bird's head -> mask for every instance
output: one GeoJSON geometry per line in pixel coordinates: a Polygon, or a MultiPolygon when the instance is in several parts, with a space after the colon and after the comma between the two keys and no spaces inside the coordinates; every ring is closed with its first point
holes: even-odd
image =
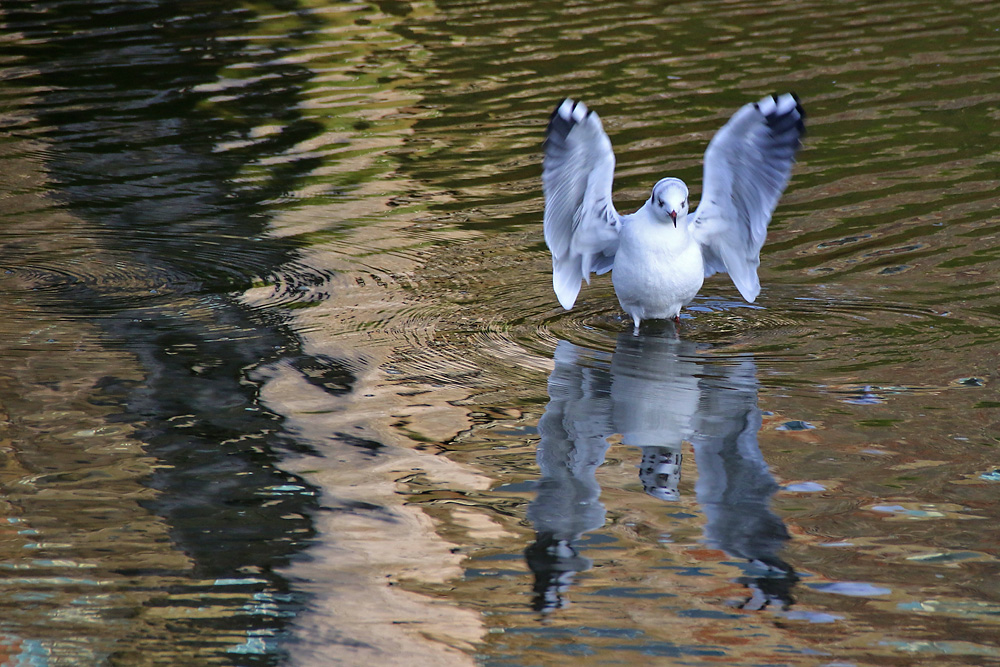
{"type": "Polygon", "coordinates": [[[683,220],[688,212],[688,189],[684,182],[676,178],[664,178],[657,182],[654,187],[648,203],[655,217],[661,221],[670,220],[676,228],[678,218],[683,220]]]}

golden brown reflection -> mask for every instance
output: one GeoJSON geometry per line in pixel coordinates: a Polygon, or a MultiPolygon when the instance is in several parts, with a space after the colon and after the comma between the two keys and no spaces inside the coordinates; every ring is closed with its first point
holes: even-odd
{"type": "Polygon", "coordinates": [[[100,272],[106,260],[93,244],[66,248],[67,239],[86,244],[85,222],[49,208],[42,195],[49,184],[39,162],[23,157],[42,148],[35,142],[3,142],[0,191],[22,193],[5,199],[6,278],[4,291],[15,298],[6,304],[0,350],[4,362],[0,390],[3,432],[0,453],[3,495],[0,504],[5,528],[0,535],[4,620],[0,637],[0,661],[37,656],[58,660],[99,662],[110,653],[133,657],[140,645],[170,644],[172,631],[168,607],[151,604],[166,597],[169,587],[188,584],[191,562],[171,544],[166,523],[143,507],[156,493],[144,482],[157,466],[132,425],[114,421],[121,408],[112,398],[117,388],[142,380],[142,371],[131,354],[104,346],[102,331],[84,322],[60,317],[43,291],[39,296],[18,263],[30,264],[33,255],[73,252],[80,271],[100,272]],[[18,248],[8,242],[15,237],[33,241],[18,248]],[[16,628],[25,634],[6,635],[6,628],[16,628]]]}

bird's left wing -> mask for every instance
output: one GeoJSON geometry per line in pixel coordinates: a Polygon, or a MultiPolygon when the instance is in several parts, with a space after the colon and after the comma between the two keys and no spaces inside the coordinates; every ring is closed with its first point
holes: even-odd
{"type": "Polygon", "coordinates": [[[590,272],[605,273],[612,268],[618,245],[619,216],[613,205],[611,195],[615,160],[610,141],[597,114],[581,103],[566,98],[554,111],[549,122],[544,148],[542,184],[545,197],[544,236],[553,258],[553,286],[560,303],[567,310],[572,308],[581,287],[581,279],[589,282],[590,272]]]}
{"type": "Polygon", "coordinates": [[[716,272],[727,272],[742,295],[749,302],[753,302],[760,290],[757,268],[769,221],[780,197],[787,184],[804,131],[805,112],[794,93],[764,98],[741,108],[712,139],[706,151],[702,197],[694,217],[693,234],[702,246],[706,277],[716,272]]]}

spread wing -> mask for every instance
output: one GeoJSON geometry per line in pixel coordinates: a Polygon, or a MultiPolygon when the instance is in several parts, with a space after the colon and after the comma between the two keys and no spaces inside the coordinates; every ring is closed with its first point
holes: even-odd
{"type": "Polygon", "coordinates": [[[749,302],[753,302],[761,290],[758,277],[759,255],[774,208],[787,184],[804,131],[805,112],[794,93],[764,98],[756,103],[747,104],[734,114],[710,142],[705,157],[702,199],[694,216],[693,234],[702,246],[706,277],[716,272],[727,272],[742,295],[749,302]]]}
{"type": "Polygon", "coordinates": [[[618,245],[619,216],[613,205],[611,195],[615,160],[611,144],[597,114],[581,103],[566,98],[554,111],[549,122],[544,148],[542,184],[545,197],[544,236],[552,255],[554,289],[561,305],[568,310],[572,308],[581,287],[581,280],[589,281],[591,271],[602,275],[612,268],[618,245]]]}

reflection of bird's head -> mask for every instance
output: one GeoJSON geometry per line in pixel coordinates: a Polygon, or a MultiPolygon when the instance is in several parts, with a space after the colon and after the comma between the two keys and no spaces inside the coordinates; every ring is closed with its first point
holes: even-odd
{"type": "Polygon", "coordinates": [[[679,500],[678,484],[680,479],[682,452],[666,447],[642,447],[643,455],[639,476],[646,493],[652,496],[665,501],[675,501],[679,500]]]}
{"type": "Polygon", "coordinates": [[[654,185],[649,201],[650,208],[656,220],[665,222],[669,219],[676,228],[678,219],[684,220],[688,211],[688,189],[684,182],[676,178],[663,178],[654,185]]]}

